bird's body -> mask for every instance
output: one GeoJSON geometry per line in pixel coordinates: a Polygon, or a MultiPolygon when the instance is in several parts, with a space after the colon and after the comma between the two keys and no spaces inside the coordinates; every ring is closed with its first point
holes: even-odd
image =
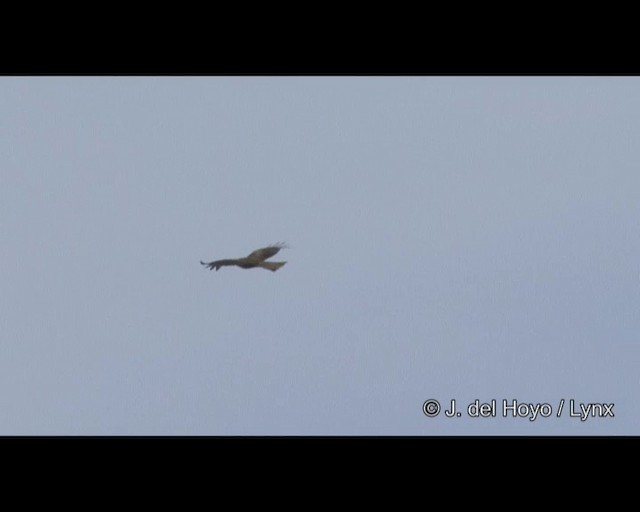
{"type": "Polygon", "coordinates": [[[269,262],[264,261],[278,253],[280,249],[288,247],[283,243],[277,243],[254,251],[244,258],[232,259],[222,259],[206,263],[202,261],[200,263],[211,270],[215,268],[216,271],[223,266],[237,266],[244,269],[254,268],[258,267],[270,270],[274,272],[287,263],[285,262],[269,262]]]}

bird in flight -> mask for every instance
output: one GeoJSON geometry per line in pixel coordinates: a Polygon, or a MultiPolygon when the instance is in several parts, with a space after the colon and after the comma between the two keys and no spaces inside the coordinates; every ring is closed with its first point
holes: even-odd
{"type": "Polygon", "coordinates": [[[280,249],[289,247],[284,243],[279,243],[255,250],[246,257],[235,259],[223,259],[207,263],[200,261],[201,264],[207,267],[212,271],[215,267],[216,272],[220,267],[227,266],[237,266],[244,269],[259,267],[270,270],[274,272],[286,264],[286,262],[270,262],[264,261],[278,253],[280,249]]]}

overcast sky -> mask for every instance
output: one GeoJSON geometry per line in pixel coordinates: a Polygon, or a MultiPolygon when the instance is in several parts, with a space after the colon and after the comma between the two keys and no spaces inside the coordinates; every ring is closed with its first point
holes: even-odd
{"type": "Polygon", "coordinates": [[[640,78],[627,77],[1,77],[0,90],[0,434],[271,435],[452,435],[640,434],[640,265],[640,78]],[[231,267],[209,272],[198,261],[242,256],[278,240],[291,245],[272,259],[288,263],[277,272],[231,267]],[[540,406],[545,417],[503,417],[503,399],[540,406]],[[467,406],[475,401],[496,403],[496,417],[471,418],[467,406]],[[570,413],[580,414],[580,404],[605,404],[584,422],[570,413]],[[438,417],[426,417],[422,405],[432,398],[443,407],[438,417]],[[444,416],[454,398],[461,416],[444,416]]]}

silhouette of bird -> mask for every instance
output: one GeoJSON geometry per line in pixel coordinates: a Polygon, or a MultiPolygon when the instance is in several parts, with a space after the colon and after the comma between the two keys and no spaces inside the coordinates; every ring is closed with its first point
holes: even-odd
{"type": "Polygon", "coordinates": [[[237,266],[241,268],[246,269],[258,267],[270,270],[274,272],[286,264],[286,262],[270,262],[264,261],[275,255],[282,249],[289,247],[284,243],[280,243],[270,245],[264,248],[258,249],[252,252],[246,257],[234,259],[223,259],[214,261],[207,263],[200,261],[201,264],[207,267],[211,270],[215,269],[217,271],[224,266],[237,266]]]}

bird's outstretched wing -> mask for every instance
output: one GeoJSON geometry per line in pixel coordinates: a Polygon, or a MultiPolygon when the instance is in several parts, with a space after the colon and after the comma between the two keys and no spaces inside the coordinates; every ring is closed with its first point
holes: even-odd
{"type": "Polygon", "coordinates": [[[201,264],[209,268],[209,270],[213,270],[215,268],[217,272],[221,266],[239,266],[238,260],[232,259],[224,259],[220,260],[214,261],[207,263],[200,261],[201,264]]]}
{"type": "Polygon", "coordinates": [[[280,249],[289,247],[285,243],[280,242],[254,251],[247,256],[246,259],[257,263],[262,262],[278,253],[280,249]]]}

